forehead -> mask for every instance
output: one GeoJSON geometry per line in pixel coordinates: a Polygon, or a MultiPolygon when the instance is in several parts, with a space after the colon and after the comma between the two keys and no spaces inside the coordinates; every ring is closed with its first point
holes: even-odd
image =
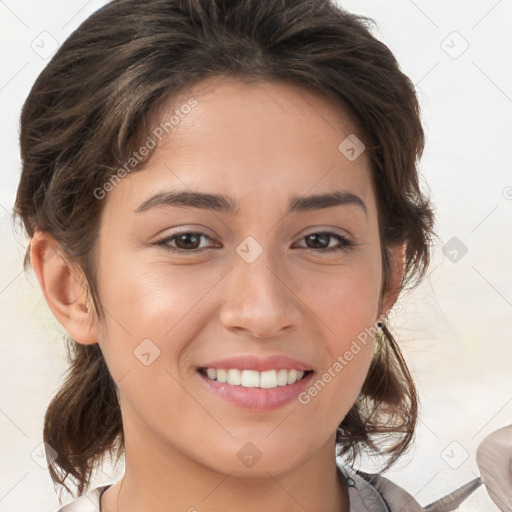
{"type": "Polygon", "coordinates": [[[320,93],[294,83],[279,81],[248,82],[226,77],[216,77],[198,83],[176,96],[161,107],[149,124],[149,135],[159,127],[167,127],[159,141],[154,135],[156,146],[151,149],[150,160],[143,170],[130,173],[109,195],[109,201],[121,202],[134,210],[150,194],[165,189],[188,188],[207,192],[222,193],[237,198],[251,196],[263,203],[278,202],[283,208],[289,197],[309,193],[319,193],[331,190],[347,190],[369,201],[372,191],[369,159],[364,151],[354,160],[349,159],[339,148],[348,136],[362,138],[355,122],[341,103],[327,98],[320,93]]]}
{"type": "Polygon", "coordinates": [[[363,139],[359,129],[348,109],[339,99],[330,98],[308,87],[289,81],[252,81],[237,79],[233,77],[215,77],[204,80],[183,91],[160,109],[152,122],[155,126],[170,119],[173,113],[184,109],[192,97],[197,103],[189,113],[181,115],[162,145],[173,144],[175,153],[183,149],[188,155],[191,146],[213,148],[216,142],[224,142],[217,150],[227,156],[238,156],[237,149],[243,146],[244,155],[251,146],[259,161],[266,157],[270,160],[278,156],[292,144],[309,140],[308,145],[296,145],[295,152],[298,157],[313,152],[316,147],[319,151],[330,149],[329,153],[338,157],[338,143],[352,133],[363,139]],[[258,147],[258,143],[265,143],[264,147],[258,147]]]}

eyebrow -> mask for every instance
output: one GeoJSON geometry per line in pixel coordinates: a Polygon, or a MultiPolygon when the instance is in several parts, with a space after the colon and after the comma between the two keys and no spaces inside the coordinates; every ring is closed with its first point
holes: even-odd
{"type": "MultiPolygon", "coordinates": [[[[239,202],[232,198],[221,194],[206,193],[189,190],[166,191],[160,192],[150,197],[141,204],[134,212],[141,213],[153,208],[161,206],[185,207],[190,207],[214,211],[233,215],[237,215],[240,210],[240,206],[239,202]]],[[[366,205],[360,197],[348,191],[336,191],[327,193],[310,195],[294,196],[290,198],[286,214],[297,212],[305,212],[338,206],[353,205],[360,207],[364,212],[367,217],[368,215],[366,205]]]]}

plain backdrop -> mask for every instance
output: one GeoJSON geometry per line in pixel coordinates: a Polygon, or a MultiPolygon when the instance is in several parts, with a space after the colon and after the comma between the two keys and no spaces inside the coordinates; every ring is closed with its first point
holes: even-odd
{"type": "MultiPolygon", "coordinates": [[[[391,323],[419,387],[422,410],[415,448],[385,475],[406,489],[424,506],[479,475],[474,453],[480,441],[492,431],[512,423],[512,391],[510,383],[512,328],[512,161],[511,150],[512,122],[512,1],[352,0],[340,3],[346,10],[370,16],[376,23],[373,33],[388,45],[418,90],[427,142],[420,168],[424,189],[429,191],[436,208],[438,233],[442,242],[437,244],[429,276],[418,289],[399,300],[403,308],[391,323]]],[[[1,448],[0,481],[0,511],[9,512],[24,510],[52,511],[60,506],[46,467],[41,458],[42,426],[45,409],[62,381],[67,365],[61,330],[48,309],[33,273],[21,271],[26,241],[24,234],[13,229],[11,213],[20,171],[18,140],[18,123],[21,106],[34,81],[54,51],[85,18],[105,3],[98,0],[55,0],[51,2],[0,0],[1,44],[0,106],[1,112],[0,249],[0,430],[1,448]]],[[[459,508],[463,512],[491,512],[497,510],[482,486],[459,508]]],[[[95,476],[94,485],[118,479],[121,469],[105,468],[95,476]]]]}

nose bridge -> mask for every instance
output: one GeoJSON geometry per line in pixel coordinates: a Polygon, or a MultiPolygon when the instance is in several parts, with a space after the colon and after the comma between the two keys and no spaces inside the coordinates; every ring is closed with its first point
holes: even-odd
{"type": "Polygon", "coordinates": [[[229,296],[223,303],[221,319],[225,327],[246,329],[256,336],[263,337],[275,334],[281,329],[298,322],[299,316],[296,300],[292,291],[293,287],[291,283],[287,283],[287,278],[277,255],[265,249],[253,237],[247,237],[236,249],[237,255],[234,261],[234,267],[229,274],[229,284],[227,288],[229,296]]]}

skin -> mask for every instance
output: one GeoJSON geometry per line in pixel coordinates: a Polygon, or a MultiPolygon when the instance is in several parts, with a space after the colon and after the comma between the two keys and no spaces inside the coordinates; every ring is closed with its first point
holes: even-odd
{"type": "Polygon", "coordinates": [[[154,150],[146,168],[126,176],[105,198],[97,249],[97,283],[105,318],[97,321],[79,280],[59,253],[59,247],[49,236],[37,231],[31,246],[32,263],[50,308],[72,338],[79,343],[99,343],[111,373],[118,386],[126,443],[126,471],[120,495],[120,481],[107,490],[101,501],[105,512],[192,510],[203,512],[348,511],[348,491],[335,472],[335,430],[358,396],[372,359],[373,339],[306,405],[295,400],[277,409],[257,412],[238,407],[207,390],[195,369],[209,361],[233,355],[250,354],[266,355],[285,354],[306,362],[316,371],[313,382],[350,348],[357,335],[384,317],[395,301],[403,269],[402,246],[392,248],[392,288],[381,291],[382,267],[376,205],[367,153],[350,162],[337,148],[347,135],[358,132],[344,108],[306,88],[283,82],[244,83],[235,79],[220,78],[199,83],[159,111],[166,117],[193,95],[199,103],[154,150]],[[135,209],[154,193],[175,188],[226,194],[241,202],[238,215],[188,208],[161,206],[136,214],[135,209]],[[363,199],[368,213],[352,204],[284,215],[290,196],[329,192],[347,190],[363,199]],[[185,230],[209,235],[183,244],[176,240],[167,244],[185,250],[209,247],[198,253],[174,254],[153,243],[185,230]],[[335,237],[309,241],[305,235],[332,231],[358,244],[349,250],[320,254],[320,249],[340,245],[335,237]],[[148,337],[161,353],[148,367],[134,357],[134,350],[148,337]],[[250,235],[264,250],[251,264],[240,257],[235,249],[250,235]],[[251,467],[244,466],[236,455],[249,441],[257,447],[262,457],[251,467]]]}

